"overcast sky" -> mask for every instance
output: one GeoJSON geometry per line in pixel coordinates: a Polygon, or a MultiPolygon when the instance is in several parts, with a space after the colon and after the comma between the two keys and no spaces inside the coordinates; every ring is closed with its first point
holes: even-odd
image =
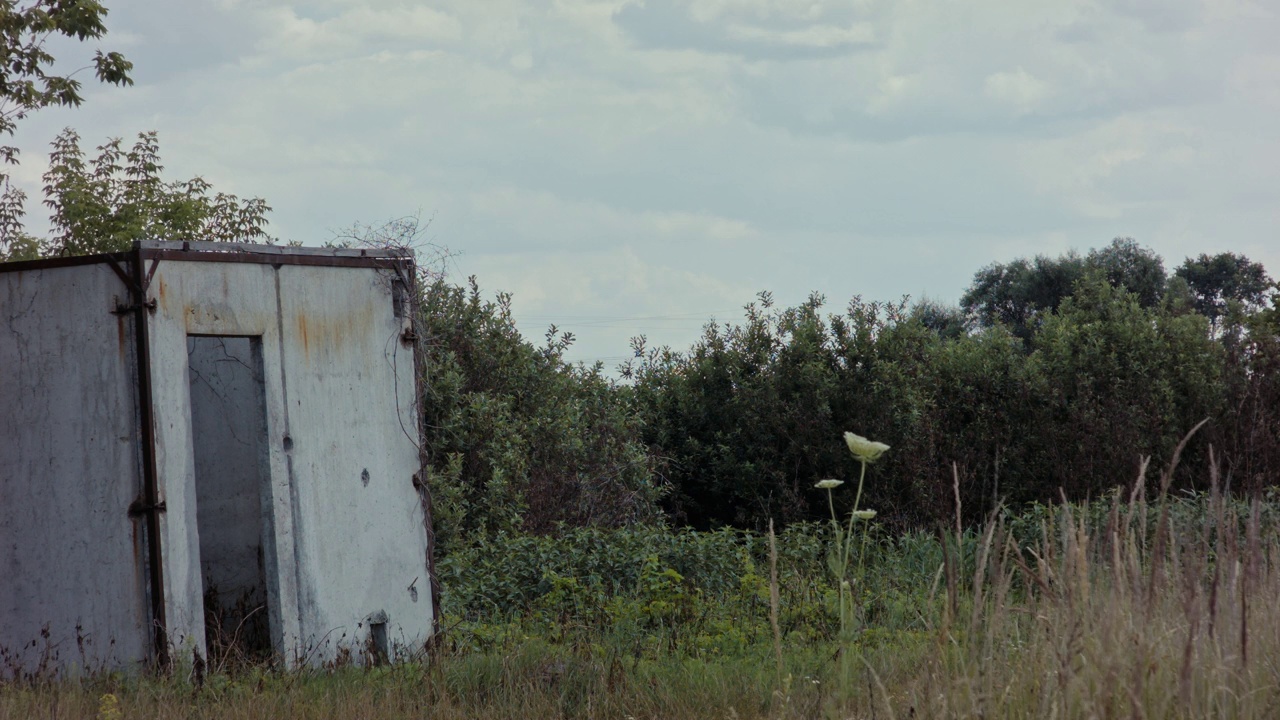
{"type": "MultiPolygon", "coordinates": [[[[570,359],[621,361],[631,336],[646,333],[651,343],[686,348],[708,319],[733,320],[761,289],[788,306],[819,290],[837,310],[854,294],[886,300],[908,295],[955,302],[983,264],[1099,246],[1128,235],[1161,253],[1170,269],[1190,254],[1231,250],[1280,269],[1280,3],[1266,0],[643,0],[237,1],[107,0],[109,34],[96,46],[122,52],[135,63],[133,88],[91,86],[80,109],[43,111],[18,126],[22,165],[14,171],[40,224],[39,189],[48,143],[64,125],[78,129],[86,147],[156,129],[170,180],[202,175],[221,191],[265,198],[273,208],[270,231],[282,239],[320,245],[341,228],[416,213],[432,219],[427,237],[459,254],[449,270],[460,280],[474,273],[485,292],[510,291],[521,330],[536,341],[552,321],[579,336],[570,359]]],[[[92,46],[58,51],[84,63],[92,46]]]]}

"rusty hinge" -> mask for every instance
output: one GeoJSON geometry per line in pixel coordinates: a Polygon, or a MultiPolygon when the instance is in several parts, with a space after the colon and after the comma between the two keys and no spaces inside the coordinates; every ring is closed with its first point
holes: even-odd
{"type": "MultiPolygon", "coordinates": [[[[111,314],[118,315],[125,315],[135,311],[140,307],[136,304],[129,304],[123,303],[117,300],[115,309],[111,310],[111,314]]],[[[150,313],[155,314],[157,307],[157,302],[153,297],[142,304],[143,308],[147,309],[150,313]]]]}
{"type": "Polygon", "coordinates": [[[162,500],[153,504],[147,502],[143,497],[139,497],[132,502],[128,509],[128,513],[130,517],[136,517],[153,512],[167,512],[166,502],[162,500]]]}
{"type": "Polygon", "coordinates": [[[400,337],[400,341],[407,346],[411,346],[418,340],[418,336],[412,327],[409,327],[404,330],[400,337]]]}

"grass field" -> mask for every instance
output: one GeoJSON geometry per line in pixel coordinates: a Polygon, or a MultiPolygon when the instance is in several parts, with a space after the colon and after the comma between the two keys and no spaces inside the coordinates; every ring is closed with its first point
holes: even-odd
{"type": "Polygon", "coordinates": [[[1269,499],[1227,500],[1214,491],[1148,502],[1121,495],[1087,505],[1031,508],[1017,515],[995,513],[985,529],[888,536],[873,530],[850,591],[851,615],[842,616],[827,527],[793,527],[776,537],[741,532],[699,533],[653,529],[568,532],[556,538],[504,537],[450,557],[440,568],[446,584],[446,633],[430,659],[393,666],[282,672],[251,664],[208,675],[198,687],[184,668],[153,676],[100,675],[79,679],[27,678],[0,684],[0,718],[463,718],[594,717],[603,718],[980,717],[1059,718],[1271,718],[1280,716],[1280,568],[1279,505],[1269,499]]]}

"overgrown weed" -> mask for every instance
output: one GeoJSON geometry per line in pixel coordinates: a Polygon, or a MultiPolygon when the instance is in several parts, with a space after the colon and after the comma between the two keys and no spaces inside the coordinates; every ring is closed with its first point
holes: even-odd
{"type": "Polygon", "coordinates": [[[1275,511],[1274,503],[1226,498],[1214,470],[1208,492],[1193,498],[1170,498],[1167,494],[1172,467],[1163,477],[1154,503],[1146,502],[1142,474],[1127,498],[1118,491],[1107,501],[1034,510],[1008,527],[1000,520],[989,526],[982,557],[963,599],[972,612],[938,628],[938,651],[909,685],[906,696],[888,703],[916,717],[1105,717],[1270,718],[1280,709],[1280,620],[1269,607],[1280,594],[1280,540],[1275,525],[1262,519],[1275,511]],[[1038,524],[1039,541],[1021,545],[1028,522],[1038,524]]]}
{"type": "Polygon", "coordinates": [[[0,685],[0,719],[36,717],[132,717],[244,718],[557,717],[630,718],[991,717],[1173,717],[1272,718],[1280,704],[1280,620],[1271,607],[1280,595],[1280,547],[1274,498],[1230,499],[1212,472],[1210,488],[1197,495],[1172,496],[1139,486],[1094,502],[994,513],[983,529],[890,536],[871,528],[861,626],[856,633],[840,635],[837,590],[825,566],[820,527],[796,526],[778,534],[777,582],[770,579],[767,536],[740,532],[696,533],[658,528],[567,532],[553,538],[508,537],[487,551],[501,562],[461,571],[466,558],[450,558],[445,635],[428,663],[283,672],[259,664],[208,674],[199,688],[183,673],[159,677],[116,674],[0,685]],[[770,622],[771,592],[778,592],[778,635],[770,622]],[[526,584],[501,577],[502,563],[526,584]]]}

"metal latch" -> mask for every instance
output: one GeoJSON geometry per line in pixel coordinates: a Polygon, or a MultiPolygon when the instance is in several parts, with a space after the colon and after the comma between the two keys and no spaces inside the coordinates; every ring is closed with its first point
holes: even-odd
{"type": "Polygon", "coordinates": [[[144,498],[140,497],[132,502],[127,510],[130,517],[136,517],[153,512],[167,512],[166,502],[162,500],[153,504],[148,502],[144,498]]]}
{"type": "MultiPolygon", "coordinates": [[[[136,304],[129,304],[123,303],[117,300],[115,309],[111,311],[111,314],[118,315],[125,315],[136,311],[140,307],[136,304]]],[[[153,297],[142,303],[142,307],[154,314],[157,308],[157,302],[153,297]]]]}

